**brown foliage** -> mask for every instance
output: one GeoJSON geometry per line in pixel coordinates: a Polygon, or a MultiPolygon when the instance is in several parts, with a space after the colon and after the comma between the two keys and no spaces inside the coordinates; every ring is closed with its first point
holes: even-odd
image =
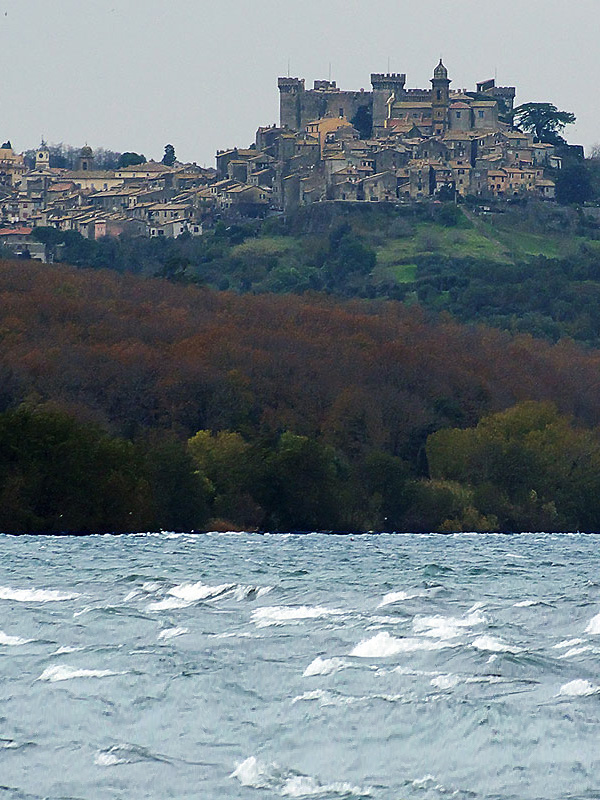
{"type": "Polygon", "coordinates": [[[553,346],[526,336],[516,337],[491,329],[466,327],[450,320],[429,319],[422,310],[391,302],[342,302],[321,296],[239,296],[126,275],[17,261],[0,261],[0,374],[6,378],[0,398],[5,408],[29,398],[52,401],[128,436],[146,427],[169,428],[187,437],[200,429],[232,429],[252,435],[271,435],[286,429],[319,438],[345,450],[350,458],[363,449],[376,447],[397,455],[414,456],[428,434],[439,427],[474,425],[481,416],[525,400],[552,400],[560,410],[588,425],[600,424],[597,382],[600,353],[582,351],[567,342],[553,346]]]}

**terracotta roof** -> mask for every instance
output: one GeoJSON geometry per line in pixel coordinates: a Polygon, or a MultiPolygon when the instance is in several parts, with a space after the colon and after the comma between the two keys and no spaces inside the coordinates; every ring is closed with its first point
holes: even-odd
{"type": "Polygon", "coordinates": [[[6,228],[0,229],[0,236],[15,235],[28,235],[32,233],[33,228],[29,227],[20,227],[18,228],[6,228]]]}

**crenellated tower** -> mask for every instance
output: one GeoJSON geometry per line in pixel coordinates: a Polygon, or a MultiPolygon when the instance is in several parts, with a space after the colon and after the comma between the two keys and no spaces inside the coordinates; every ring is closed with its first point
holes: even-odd
{"type": "Polygon", "coordinates": [[[280,126],[288,128],[293,131],[297,131],[302,130],[302,100],[305,89],[305,83],[304,79],[293,78],[289,77],[278,77],[278,86],[280,94],[280,126]]]}
{"type": "Polygon", "coordinates": [[[405,92],[406,74],[402,73],[391,73],[383,74],[374,72],[371,76],[371,81],[373,92],[373,135],[381,135],[385,128],[388,111],[388,101],[392,95],[399,101],[405,92]]]}

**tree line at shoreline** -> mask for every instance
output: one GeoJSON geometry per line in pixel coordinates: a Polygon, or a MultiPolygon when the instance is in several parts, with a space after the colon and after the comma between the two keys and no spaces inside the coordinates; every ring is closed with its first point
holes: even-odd
{"type": "Polygon", "coordinates": [[[600,528],[600,405],[596,384],[600,355],[565,341],[555,345],[482,327],[472,328],[397,303],[334,300],[323,296],[244,296],[107,272],[17,262],[0,263],[0,530],[7,532],[103,532],[159,529],[198,530],[214,527],[275,530],[596,530],[600,528]]]}

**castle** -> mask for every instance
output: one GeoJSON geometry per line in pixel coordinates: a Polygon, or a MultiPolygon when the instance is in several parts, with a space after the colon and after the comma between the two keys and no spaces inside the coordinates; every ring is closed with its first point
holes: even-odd
{"type": "Polygon", "coordinates": [[[406,74],[371,74],[371,91],[344,91],[331,80],[316,80],[312,89],[306,89],[304,78],[279,77],[280,124],[258,128],[254,144],[246,150],[236,149],[217,152],[217,173],[219,180],[213,188],[214,193],[238,191],[235,186],[262,186],[271,209],[288,211],[303,205],[324,201],[399,201],[474,195],[484,197],[512,197],[531,192],[544,199],[553,199],[556,187],[551,177],[562,161],[553,145],[535,142],[530,134],[513,127],[512,118],[516,94],[515,87],[497,86],[495,79],[480,81],[473,90],[452,88],[447,69],[440,58],[430,81],[430,88],[406,88],[406,74]]]}
{"type": "Polygon", "coordinates": [[[494,79],[478,83],[474,92],[451,90],[447,70],[440,58],[428,89],[406,89],[406,74],[371,74],[372,91],[341,91],[334,81],[316,80],[312,90],[306,90],[304,79],[282,77],[278,79],[280,98],[280,125],[292,131],[301,132],[312,120],[330,117],[338,117],[352,120],[371,120],[371,134],[376,138],[391,130],[408,132],[415,124],[428,135],[441,135],[449,130],[497,130],[501,119],[507,119],[513,109],[516,92],[515,87],[496,87],[494,79]]]}

